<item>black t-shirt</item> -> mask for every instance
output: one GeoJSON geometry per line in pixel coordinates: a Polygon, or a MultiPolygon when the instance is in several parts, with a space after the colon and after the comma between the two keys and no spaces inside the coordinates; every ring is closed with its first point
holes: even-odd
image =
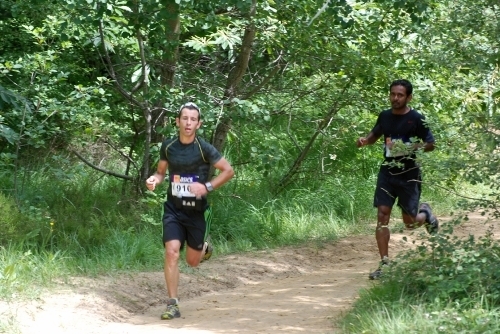
{"type": "MultiPolygon", "coordinates": [[[[384,158],[386,163],[382,165],[381,171],[385,172],[389,172],[394,175],[403,175],[405,170],[418,170],[415,160],[416,156],[413,150],[405,148],[416,142],[433,143],[435,140],[429,128],[425,122],[425,117],[414,109],[403,115],[393,114],[392,109],[388,109],[381,112],[372,131],[377,136],[383,136],[384,142],[384,158]],[[391,141],[393,142],[393,148],[392,150],[385,144],[391,141]],[[390,162],[396,162],[401,167],[391,166],[390,162]]],[[[403,177],[414,177],[416,173],[411,173],[403,177]]]]}
{"type": "Polygon", "coordinates": [[[197,182],[204,183],[208,181],[208,174],[211,166],[218,162],[222,157],[215,147],[197,136],[191,144],[184,144],[180,142],[179,137],[174,137],[163,141],[160,151],[160,160],[166,160],[168,164],[169,182],[168,196],[172,196],[172,183],[175,182],[179,184],[183,182],[197,182]]]}

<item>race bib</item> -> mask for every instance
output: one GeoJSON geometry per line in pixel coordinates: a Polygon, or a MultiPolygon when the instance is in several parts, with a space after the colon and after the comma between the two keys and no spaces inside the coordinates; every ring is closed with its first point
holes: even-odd
{"type": "Polygon", "coordinates": [[[387,137],[386,140],[385,145],[386,157],[400,157],[410,155],[412,152],[411,146],[412,146],[411,142],[406,142],[401,138],[387,137]]]}
{"type": "Polygon", "coordinates": [[[179,175],[173,175],[171,180],[172,190],[172,195],[175,197],[196,197],[195,194],[191,193],[191,184],[199,181],[199,176],[192,174],[181,174],[179,175]]]}

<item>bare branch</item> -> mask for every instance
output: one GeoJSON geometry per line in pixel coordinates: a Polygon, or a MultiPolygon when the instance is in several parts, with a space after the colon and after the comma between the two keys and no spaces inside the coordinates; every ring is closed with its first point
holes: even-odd
{"type": "Polygon", "coordinates": [[[295,138],[291,133],[290,128],[292,121],[292,112],[289,113],[289,118],[287,128],[287,133],[290,138],[293,142],[298,150],[300,150],[301,149],[299,144],[296,140],[295,138]]]}
{"type": "Polygon", "coordinates": [[[282,53],[280,52],[278,59],[274,62],[278,62],[276,66],[273,69],[264,79],[260,84],[255,86],[252,90],[243,96],[243,100],[249,99],[251,97],[258,92],[265,86],[266,86],[273,77],[279,72],[281,68],[281,63],[280,65],[279,61],[281,58],[282,53]]]}
{"type": "Polygon", "coordinates": [[[110,171],[100,167],[93,164],[87,160],[77,152],[75,150],[71,150],[71,152],[75,154],[79,159],[92,168],[99,171],[109,175],[124,179],[126,180],[133,181],[134,179],[132,176],[120,174],[110,171]]]}
{"type": "Polygon", "coordinates": [[[137,39],[140,53],[141,65],[141,70],[142,76],[141,81],[145,84],[143,85],[144,93],[148,93],[147,92],[149,81],[148,74],[147,76],[146,69],[147,65],[145,57],[144,48],[144,44],[141,31],[138,28],[137,35],[137,39]]]}
{"type": "Polygon", "coordinates": [[[130,158],[131,157],[127,155],[121,151],[113,144],[107,139],[104,139],[104,142],[107,144],[117,152],[124,158],[130,162],[138,171],[139,169],[139,168],[135,162],[135,161],[130,158]]]}
{"type": "MultiPolygon", "coordinates": [[[[326,128],[331,124],[331,120],[341,107],[339,107],[340,101],[336,100],[334,104],[330,109],[323,119],[318,125],[318,127],[311,137],[306,145],[299,154],[299,155],[294,162],[285,175],[283,176],[278,185],[278,189],[276,190],[276,194],[280,192],[291,182],[293,177],[299,170],[303,162],[313,145],[316,139],[322,132],[326,128]]],[[[350,86],[352,82],[348,82],[344,87],[340,95],[343,96],[350,86]]]]}

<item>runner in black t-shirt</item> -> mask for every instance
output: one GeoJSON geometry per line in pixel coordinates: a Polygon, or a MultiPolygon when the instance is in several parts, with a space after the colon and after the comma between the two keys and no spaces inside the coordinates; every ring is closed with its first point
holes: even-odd
{"type": "Polygon", "coordinates": [[[156,173],[146,180],[146,186],[151,191],[164,180],[167,170],[169,175],[169,185],[166,202],[164,204],[163,227],[163,241],[165,248],[165,254],[164,273],[168,292],[167,309],[160,317],[167,320],[180,317],[178,294],[179,273],[178,262],[180,251],[186,241],[187,245],[186,261],[190,266],[195,267],[203,260],[207,260],[211,254],[211,245],[205,237],[207,230],[204,211],[207,207],[206,195],[231,179],[234,174],[233,168],[212,145],[197,137],[196,132],[201,125],[200,110],[194,103],[186,103],[180,109],[176,122],[179,129],[179,136],[165,140],[162,144],[160,152],[160,159],[156,173]],[[209,170],[212,165],[221,172],[210,183],[208,179],[209,170]]]}
{"type": "Polygon", "coordinates": [[[402,210],[402,216],[405,226],[410,229],[416,228],[424,224],[429,233],[436,233],[439,227],[438,221],[433,214],[429,204],[423,203],[419,206],[421,190],[420,168],[416,162],[416,156],[415,151],[420,150],[426,152],[434,150],[434,137],[425,122],[425,117],[407,105],[412,98],[412,92],[413,88],[410,82],[406,80],[395,80],[390,87],[390,100],[392,108],[381,112],[374,127],[368,135],[357,140],[357,147],[374,144],[379,138],[384,137],[384,162],[380,168],[374,198],[374,205],[378,210],[378,220],[375,234],[381,259],[381,264],[378,269],[368,275],[370,279],[378,279],[382,273],[382,266],[388,264],[388,248],[390,237],[390,232],[388,225],[392,209],[397,197],[399,206],[402,210]]]}

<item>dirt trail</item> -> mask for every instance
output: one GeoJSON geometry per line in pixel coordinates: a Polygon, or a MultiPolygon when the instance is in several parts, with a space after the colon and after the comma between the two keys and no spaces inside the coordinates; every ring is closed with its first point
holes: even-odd
{"type": "MultiPolygon", "coordinates": [[[[212,258],[195,269],[188,269],[181,273],[180,292],[182,317],[171,321],[160,321],[159,316],[164,309],[165,302],[163,272],[157,272],[99,278],[98,280],[78,279],[59,288],[57,294],[48,295],[35,302],[23,303],[0,304],[0,315],[4,323],[9,320],[17,325],[19,332],[28,334],[41,332],[64,333],[134,334],[139,333],[233,333],[338,333],[335,322],[352,304],[361,289],[373,283],[367,279],[367,274],[377,266],[377,250],[373,236],[354,236],[329,244],[225,256],[212,258]]],[[[490,223],[483,217],[476,215],[457,229],[457,235],[464,236],[470,234],[483,235],[490,223]]],[[[403,236],[414,239],[424,235],[420,232],[396,232],[392,234],[390,249],[391,254],[410,246],[402,240],[403,236]]]]}

